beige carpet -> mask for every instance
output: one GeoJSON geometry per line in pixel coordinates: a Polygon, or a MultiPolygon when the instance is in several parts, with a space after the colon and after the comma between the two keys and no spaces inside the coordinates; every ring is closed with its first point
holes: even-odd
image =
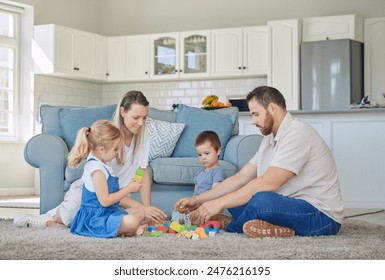
{"type": "Polygon", "coordinates": [[[344,213],[343,213],[345,218],[361,216],[363,215],[379,213],[384,211],[384,209],[380,208],[346,208],[345,210],[344,208],[344,213]]]}
{"type": "Polygon", "coordinates": [[[197,259],[206,260],[240,260],[244,259],[253,260],[259,259],[276,260],[288,259],[303,260],[333,259],[350,260],[354,259],[385,260],[385,226],[372,224],[356,219],[346,219],[343,224],[340,233],[335,236],[250,239],[242,234],[238,234],[222,232],[215,237],[201,240],[191,240],[183,238],[178,238],[174,235],[166,235],[155,238],[147,236],[139,236],[131,238],[97,239],[72,235],[66,227],[53,228],[17,228],[12,225],[12,220],[0,220],[0,259],[6,260],[33,259],[43,260],[48,259],[61,260],[65,259],[86,260],[100,259],[115,260],[168,260],[172,259],[181,260],[197,259]]]}

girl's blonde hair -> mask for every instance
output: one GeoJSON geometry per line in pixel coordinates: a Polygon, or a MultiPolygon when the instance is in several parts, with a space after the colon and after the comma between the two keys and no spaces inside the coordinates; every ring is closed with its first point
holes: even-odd
{"type": "Polygon", "coordinates": [[[124,137],[122,133],[118,127],[114,125],[111,121],[105,120],[98,120],[90,127],[83,127],[78,131],[76,139],[75,144],[68,156],[68,165],[72,168],[79,164],[82,160],[88,156],[91,151],[95,151],[97,147],[103,146],[107,150],[113,148],[115,140],[119,140],[119,151],[116,157],[118,164],[123,164],[124,160],[124,154],[123,150],[124,144],[124,137]]]}
{"type": "MultiPolygon", "coordinates": [[[[130,133],[127,128],[124,124],[124,120],[120,112],[120,108],[123,108],[125,112],[131,111],[132,104],[136,104],[141,105],[146,107],[150,105],[148,101],[142,92],[134,90],[128,92],[123,95],[119,104],[114,114],[114,122],[120,129],[123,133],[125,140],[130,133]]],[[[137,135],[133,135],[133,139],[135,139],[135,145],[132,160],[134,161],[135,157],[140,145],[143,145],[142,140],[144,137],[145,130],[145,126],[143,126],[140,131],[137,135]]]]}

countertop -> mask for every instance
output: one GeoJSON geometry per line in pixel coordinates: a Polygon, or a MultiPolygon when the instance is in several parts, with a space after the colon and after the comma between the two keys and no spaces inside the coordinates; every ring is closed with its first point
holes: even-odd
{"type": "MultiPolygon", "coordinates": [[[[385,114],[385,108],[383,107],[381,108],[367,108],[355,109],[335,110],[289,110],[289,112],[293,115],[315,114],[344,114],[349,113],[347,114],[354,113],[373,113],[384,112],[385,114]]],[[[250,112],[248,111],[243,111],[238,114],[241,116],[250,116],[250,112]]]]}

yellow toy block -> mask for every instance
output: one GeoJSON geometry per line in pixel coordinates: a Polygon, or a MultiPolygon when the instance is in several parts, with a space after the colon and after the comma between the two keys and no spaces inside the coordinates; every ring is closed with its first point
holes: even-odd
{"type": "Polygon", "coordinates": [[[169,227],[179,233],[187,230],[187,227],[183,225],[183,226],[177,222],[171,222],[171,223],[169,227]]]}
{"type": "Polygon", "coordinates": [[[144,169],[138,168],[136,171],[135,175],[134,180],[135,181],[137,182],[142,180],[144,175],[144,169]]]}

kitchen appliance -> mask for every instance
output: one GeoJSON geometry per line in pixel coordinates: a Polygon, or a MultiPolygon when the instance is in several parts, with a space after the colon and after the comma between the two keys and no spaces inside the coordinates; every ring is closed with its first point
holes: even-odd
{"type": "Polygon", "coordinates": [[[248,104],[246,100],[247,99],[229,99],[229,101],[232,105],[233,106],[238,108],[240,112],[242,112],[249,111],[248,104]]]}
{"type": "Polygon", "coordinates": [[[348,109],[351,104],[359,103],[362,99],[364,94],[364,48],[363,43],[348,39],[342,39],[338,40],[332,40],[309,42],[303,42],[300,49],[301,89],[301,110],[333,110],[348,109]]]}

